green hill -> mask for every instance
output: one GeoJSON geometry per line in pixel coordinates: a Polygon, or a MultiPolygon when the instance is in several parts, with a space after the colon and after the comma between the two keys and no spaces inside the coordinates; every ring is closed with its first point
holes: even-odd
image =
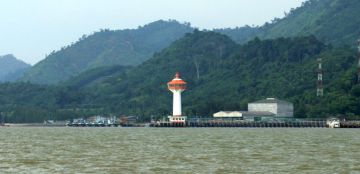
{"type": "Polygon", "coordinates": [[[125,66],[134,65],[138,65],[152,56],[152,54],[166,47],[172,42],[181,37],[186,33],[194,30],[187,24],[181,24],[176,21],[164,21],[160,20],[135,29],[117,30],[102,30],[91,35],[80,38],[77,42],[58,51],[52,53],[24,74],[24,76],[19,80],[40,84],[55,84],[59,82],[64,81],[81,73],[90,69],[105,66],[121,65],[125,66]]]}
{"type": "Polygon", "coordinates": [[[239,43],[244,43],[256,37],[264,39],[283,37],[290,37],[314,35],[323,42],[337,46],[348,45],[354,45],[360,36],[360,18],[357,16],[360,16],[360,1],[356,0],[310,0],[303,3],[301,7],[294,9],[287,13],[285,18],[280,19],[276,18],[270,22],[265,23],[262,27],[246,27],[231,29],[224,29],[219,31],[225,33],[226,33],[239,43]]]}
{"type": "Polygon", "coordinates": [[[297,117],[322,117],[337,114],[360,114],[358,105],[359,97],[357,93],[359,86],[355,85],[356,65],[356,52],[349,48],[342,48],[334,49],[323,44],[314,37],[281,38],[273,40],[263,40],[255,39],[244,45],[238,45],[225,36],[210,32],[197,32],[189,34],[141,65],[121,77],[121,82],[113,78],[106,81],[108,88],[102,88],[103,92],[97,96],[97,103],[109,102],[115,104],[107,109],[122,113],[148,116],[157,114],[162,116],[171,113],[171,94],[166,88],[166,82],[170,80],[175,72],[179,71],[188,83],[188,89],[183,96],[185,115],[211,116],[214,112],[221,110],[245,110],[248,102],[268,97],[276,97],[288,100],[295,103],[297,117]],[[325,97],[319,98],[315,97],[316,73],[316,60],[319,56],[324,59],[324,68],[325,97]],[[342,99],[344,104],[338,103],[342,99]]]}
{"type": "Polygon", "coordinates": [[[147,121],[151,116],[160,118],[171,113],[172,95],[167,89],[166,83],[173,78],[174,72],[179,71],[182,77],[188,84],[188,88],[183,94],[183,111],[186,116],[209,116],[220,110],[245,110],[248,102],[268,97],[274,97],[290,101],[295,104],[295,117],[325,117],[337,115],[342,115],[349,119],[360,117],[360,86],[356,84],[356,67],[357,59],[355,50],[349,47],[334,48],[319,41],[313,36],[289,38],[280,38],[272,40],[261,40],[257,38],[243,45],[238,45],[228,37],[214,32],[206,32],[195,30],[195,31],[176,41],[167,48],[156,54],[152,58],[133,68],[115,67],[96,70],[86,73],[67,85],[61,86],[42,86],[23,83],[15,84],[0,84],[0,91],[0,108],[8,121],[18,122],[29,121],[41,121],[41,119],[65,119],[90,116],[95,114],[136,115],[147,121]],[[316,60],[319,56],[323,59],[324,75],[324,97],[316,97],[316,60]]]}
{"type": "MultiPolygon", "coordinates": [[[[87,70],[98,67],[115,65],[132,66],[140,64],[149,58],[156,52],[160,51],[174,41],[182,37],[185,33],[193,31],[188,23],[181,24],[176,21],[164,21],[160,20],[136,29],[118,30],[104,30],[95,33],[89,36],[84,36],[75,43],[60,50],[52,53],[24,74],[20,81],[27,81],[40,84],[56,84],[62,81],[65,81],[87,70]]],[[[289,37],[308,36],[313,35],[321,41],[327,44],[331,44],[337,47],[344,45],[354,45],[357,39],[360,35],[360,18],[357,17],[360,15],[360,1],[354,0],[310,0],[303,3],[301,7],[294,9],[287,13],[285,18],[279,19],[275,19],[267,23],[260,27],[252,27],[246,26],[233,29],[215,29],[214,31],[227,35],[239,43],[245,43],[257,37],[261,39],[269,39],[283,37],[289,37]]]]}

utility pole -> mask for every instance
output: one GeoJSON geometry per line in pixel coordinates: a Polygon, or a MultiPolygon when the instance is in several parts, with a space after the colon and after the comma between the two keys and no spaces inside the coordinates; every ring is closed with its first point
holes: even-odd
{"type": "Polygon", "coordinates": [[[322,63],[322,59],[320,58],[317,59],[318,64],[317,75],[317,97],[319,97],[323,96],[323,78],[322,63]]]}
{"type": "Polygon", "coordinates": [[[357,83],[360,84],[360,38],[358,41],[358,67],[357,70],[358,68],[357,77],[357,83]]]}

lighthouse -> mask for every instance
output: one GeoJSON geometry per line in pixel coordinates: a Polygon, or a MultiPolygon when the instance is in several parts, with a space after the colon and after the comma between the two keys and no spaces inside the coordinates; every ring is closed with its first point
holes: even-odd
{"type": "Polygon", "coordinates": [[[177,71],[174,78],[174,79],[167,83],[168,88],[173,94],[173,115],[168,117],[170,122],[181,123],[185,123],[186,119],[186,116],[182,116],[181,105],[181,94],[186,88],[186,82],[184,81],[180,78],[180,75],[177,71]]]}

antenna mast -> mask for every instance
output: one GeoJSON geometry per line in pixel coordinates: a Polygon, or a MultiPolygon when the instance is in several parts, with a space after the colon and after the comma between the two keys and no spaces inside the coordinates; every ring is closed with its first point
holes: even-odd
{"type": "Polygon", "coordinates": [[[323,96],[323,78],[322,63],[322,59],[320,58],[317,59],[318,64],[317,75],[317,96],[319,97],[323,96]]]}
{"type": "Polygon", "coordinates": [[[360,84],[360,38],[358,41],[358,70],[357,75],[358,79],[357,77],[357,83],[360,84]]]}

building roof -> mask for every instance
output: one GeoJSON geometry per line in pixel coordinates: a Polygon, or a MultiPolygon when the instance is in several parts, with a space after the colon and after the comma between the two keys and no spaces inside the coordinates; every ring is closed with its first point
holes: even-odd
{"type": "Polygon", "coordinates": [[[248,104],[259,103],[274,103],[289,104],[293,104],[290,102],[286,102],[288,101],[281,100],[274,98],[268,98],[260,100],[253,102],[248,104]]]}
{"type": "Polygon", "coordinates": [[[228,114],[239,113],[248,112],[246,111],[220,111],[216,113],[223,113],[228,114]]]}
{"type": "Polygon", "coordinates": [[[177,71],[173,80],[172,78],[172,80],[168,82],[168,85],[184,85],[187,83],[180,78],[180,75],[177,71]]]}
{"type": "Polygon", "coordinates": [[[175,74],[175,78],[171,80],[171,81],[167,83],[168,89],[171,91],[184,91],[186,88],[186,82],[181,79],[180,80],[180,76],[178,72],[175,74]]]}
{"type": "Polygon", "coordinates": [[[218,112],[213,114],[214,117],[242,117],[242,112],[247,112],[245,111],[220,111],[218,112]]]}
{"type": "Polygon", "coordinates": [[[266,116],[271,116],[269,117],[275,116],[275,114],[267,111],[220,111],[218,112],[213,114],[214,117],[236,117],[253,116],[261,116],[265,117],[266,116]]]}

